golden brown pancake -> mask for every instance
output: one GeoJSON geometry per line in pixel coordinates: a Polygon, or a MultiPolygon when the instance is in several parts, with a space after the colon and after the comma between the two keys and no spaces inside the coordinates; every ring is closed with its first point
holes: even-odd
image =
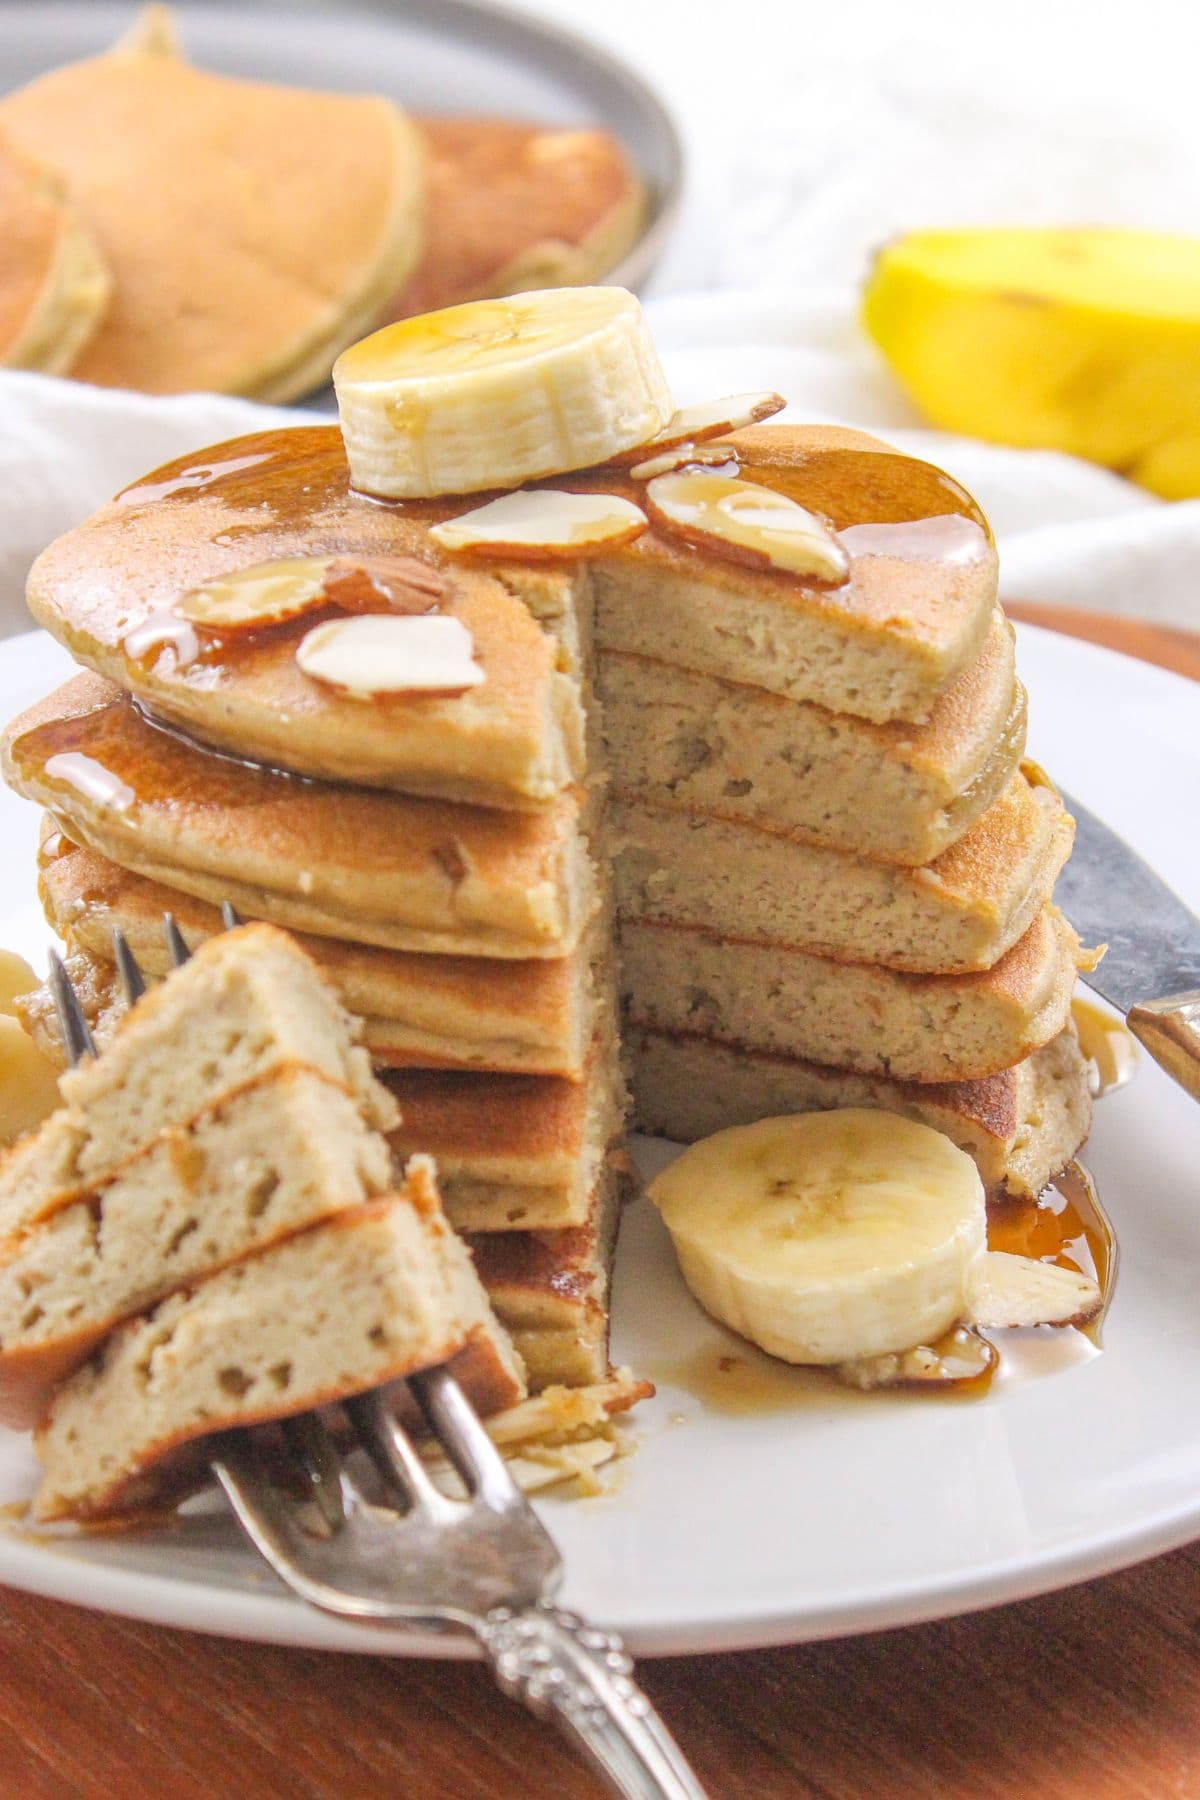
{"type": "MultiPolygon", "coordinates": [[[[626,548],[577,568],[508,563],[488,572],[434,553],[427,527],[474,504],[471,498],[384,506],[353,493],[336,427],[256,434],[178,460],[146,478],[44,552],[31,571],[27,599],[35,617],[76,655],[209,743],[308,773],[506,805],[541,804],[578,772],[582,731],[578,685],[555,666],[573,658],[572,631],[587,633],[592,604],[601,648],[641,654],[862,717],[925,717],[944,690],[982,653],[995,619],[995,558],[973,502],[948,477],[865,436],[814,427],[762,426],[735,436],[748,474],[786,488],[840,525],[958,515],[978,527],[980,557],[968,563],[869,555],[846,590],[815,587],[780,571],[744,568],[652,528],[626,548]],[[293,657],[313,615],[210,652],[176,654],[168,617],[157,645],[129,654],[130,634],[166,613],[185,591],[232,570],[279,558],[340,553],[414,554],[448,574],[448,600],[475,635],[487,679],[458,700],[399,694],[367,706],[302,676],[293,657]],[[562,635],[542,633],[531,612],[562,635]]],[[[641,484],[611,468],[557,482],[644,497],[641,484]]]]}
{"type": "Polygon", "coordinates": [[[784,831],[816,843],[910,866],[930,862],[998,798],[1021,760],[1026,734],[1026,695],[1015,675],[1013,631],[998,605],[981,654],[942,692],[924,724],[878,724],[628,652],[608,650],[599,656],[597,678],[607,762],[626,789],[657,805],[671,804],[784,831]]]}
{"type": "Polygon", "coordinates": [[[157,393],[204,389],[284,401],[324,382],[339,351],[369,328],[416,263],[422,238],[423,142],[400,109],[386,99],[295,90],[204,73],[137,41],[110,53],[53,70],[0,102],[0,124],[20,150],[59,172],[112,273],[115,293],[103,323],[71,371],[81,380],[157,393]]]}
{"type": "Polygon", "coordinates": [[[426,141],[429,228],[419,265],[388,308],[388,317],[401,318],[473,299],[597,281],[613,269],[636,238],[644,210],[644,188],[621,145],[606,131],[549,128],[492,118],[418,116],[414,121],[426,141]]]}
{"type": "Polygon", "coordinates": [[[59,180],[49,169],[21,152],[0,133],[0,366],[62,375],[71,369],[97,328],[110,299],[111,283],[104,261],[59,180]]]}
{"type": "Polygon", "coordinates": [[[582,719],[577,685],[556,669],[556,645],[498,578],[470,566],[441,564],[447,590],[437,610],[459,618],[469,632],[485,681],[458,698],[404,693],[363,702],[308,678],[295,663],[296,646],[323,613],[310,614],[270,631],[224,640],[193,640],[181,653],[169,609],[185,592],[234,570],[283,557],[417,553],[436,579],[439,562],[424,532],[429,509],[384,507],[350,492],[340,433],[332,427],[253,435],[179,459],[134,485],[42,554],[31,573],[28,597],[36,615],[83,661],[124,686],[197,737],[250,758],[307,773],[482,803],[521,807],[545,804],[582,772],[582,719]],[[143,648],[132,634],[161,618],[162,635],[143,648]]]}
{"type": "Polygon", "coordinates": [[[399,1105],[402,1120],[389,1138],[399,1157],[426,1151],[437,1161],[448,1215],[457,1228],[483,1233],[581,1225],[586,1221],[599,1172],[622,1123],[622,1095],[602,1042],[597,1044],[585,1081],[577,1083],[554,1078],[412,1069],[382,1072],[382,1080],[399,1105]]]}
{"type": "Polygon", "coordinates": [[[1078,937],[1054,907],[1046,907],[1007,954],[988,969],[965,975],[917,975],[895,972],[877,964],[836,962],[779,946],[756,944],[678,925],[626,920],[620,932],[622,985],[630,1022],[668,1033],[699,1031],[726,1044],[874,1075],[931,1083],[980,1078],[1005,1070],[1057,1035],[1068,1024],[1079,951],[1078,937]]]}
{"type": "Polygon", "coordinates": [[[779,832],[681,808],[651,806],[618,791],[609,814],[622,844],[616,867],[617,904],[622,918],[701,928],[721,938],[801,950],[835,961],[876,964],[917,974],[960,974],[989,968],[1019,941],[1047,901],[1073,842],[1073,824],[1054,791],[1027,776],[1024,765],[989,809],[930,864],[914,868],[838,853],[779,832]]]}
{"type": "Polygon", "coordinates": [[[602,1380],[607,1372],[609,1288],[624,1183],[620,1171],[610,1163],[602,1170],[585,1222],[571,1229],[472,1234],[467,1239],[491,1305],[510,1334],[526,1366],[530,1387],[534,1392],[554,1382],[575,1386],[602,1380]]]}
{"type": "Polygon", "coordinates": [[[729,1046],[705,1036],[630,1030],[626,1040],[636,1112],[641,1128],[685,1142],[766,1117],[842,1107],[870,1107],[897,1112],[943,1132],[974,1158],[987,1189],[1036,1199],[1053,1175],[1065,1167],[1087,1136],[1091,1115],[1087,1070],[1072,1026],[1013,1068],[980,1080],[920,1085],[860,1075],[807,1062],[729,1046]]]}
{"type": "MultiPolygon", "coordinates": [[[[581,1078],[591,1037],[594,1000],[586,945],[567,958],[520,961],[444,956],[433,958],[301,934],[299,942],[336,987],[345,1005],[363,1018],[363,1042],[376,1064],[474,1068],[581,1078]]],[[[49,924],[86,962],[82,974],[98,1015],[116,991],[111,933],[121,928],[144,973],[162,977],[170,966],[161,924],[164,912],[171,910],[190,947],[224,929],[217,909],[180,892],[134,875],[86,847],[73,844],[48,816],[39,855],[40,891],[49,924]]]]}
{"type": "Polygon", "coordinates": [[[593,909],[592,878],[575,795],[540,813],[508,814],[305,780],[210,753],[151,723],[111,684],[89,673],[75,678],[11,724],[4,738],[3,769],[9,784],[64,819],[70,835],[134,872],[220,906],[227,899],[240,913],[322,936],[398,949],[507,958],[560,957],[572,951],[593,909]]]}

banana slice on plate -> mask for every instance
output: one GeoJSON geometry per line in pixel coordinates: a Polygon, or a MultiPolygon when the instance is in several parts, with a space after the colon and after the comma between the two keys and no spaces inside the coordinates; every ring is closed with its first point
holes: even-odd
{"type": "Polygon", "coordinates": [[[361,491],[389,498],[417,498],[512,487],[534,479],[591,466],[648,441],[668,423],[675,409],[640,303],[623,288],[592,287],[541,291],[456,306],[387,326],[342,353],[332,372],[352,481],[361,491]]]}
{"type": "Polygon", "coordinates": [[[725,1130],[693,1146],[652,1182],[649,1191],[672,1235],[685,1280],[707,1311],[772,1354],[800,1364],[833,1364],[900,1350],[937,1339],[968,1314],[973,1268],[986,1247],[986,1208],[980,1177],[972,1160],[938,1131],[895,1116],[863,1108],[776,1118],[725,1130]]]}
{"type": "Polygon", "coordinates": [[[987,1250],[986,1200],[975,1163],[942,1133],[882,1110],[848,1109],[770,1119],[723,1131],[692,1146],[652,1182],[648,1192],[672,1235],[682,1273],[694,1296],[712,1315],[771,1354],[794,1363],[841,1366],[933,1345],[957,1327],[977,1323],[994,1327],[1078,1323],[1096,1314],[1102,1301],[1098,1285],[1075,1271],[987,1250]]]}

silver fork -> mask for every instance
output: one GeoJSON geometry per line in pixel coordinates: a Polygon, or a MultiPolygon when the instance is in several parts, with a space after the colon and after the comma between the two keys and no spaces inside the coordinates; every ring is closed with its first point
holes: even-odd
{"type": "MultiPolygon", "coordinates": [[[[444,1367],[424,1371],[389,1392],[406,1391],[468,1490],[464,1501],[442,1493],[381,1390],[350,1399],[339,1410],[373,1468],[380,1493],[365,1492],[322,1416],[312,1411],[267,1427],[227,1431],[213,1440],[211,1469],[251,1543],[293,1591],[323,1611],[352,1619],[469,1632],[478,1642],[502,1691],[542,1719],[553,1720],[615,1792],[632,1800],[705,1800],[704,1793],[670,1733],[633,1679],[633,1664],[618,1637],[553,1604],[562,1576],[561,1556],[454,1377],[444,1367]]],[[[69,1060],[74,1064],[96,1051],[87,1020],[62,960],[51,951],[49,980],[69,1060]]],[[[114,953],[127,1005],[133,1006],[146,988],[143,974],[122,932],[113,931],[114,953]]],[[[172,915],[162,921],[172,963],[178,967],[190,953],[172,915]]],[[[234,909],[222,908],[226,928],[239,923],[234,909]]]]}

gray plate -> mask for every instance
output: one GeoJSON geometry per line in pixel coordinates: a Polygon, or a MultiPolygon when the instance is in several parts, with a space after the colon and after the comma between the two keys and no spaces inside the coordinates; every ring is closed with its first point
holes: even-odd
{"type": "MultiPolygon", "coordinates": [[[[239,6],[183,5],[175,8],[187,54],[204,68],[292,85],[386,93],[415,111],[488,114],[565,125],[594,125],[607,128],[622,141],[648,186],[650,201],[642,237],[606,279],[635,288],[644,283],[663,250],[679,206],[683,158],[679,134],[662,101],[638,76],[616,59],[572,32],[474,0],[365,0],[333,7],[260,5],[244,0],[239,6]]],[[[111,44],[137,17],[136,0],[120,5],[41,0],[36,4],[0,4],[0,91],[16,87],[57,64],[96,53],[111,44]]]]}

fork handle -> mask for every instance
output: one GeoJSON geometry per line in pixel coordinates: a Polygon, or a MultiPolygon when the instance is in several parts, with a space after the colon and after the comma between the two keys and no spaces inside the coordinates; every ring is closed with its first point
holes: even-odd
{"type": "Polygon", "coordinates": [[[477,1629],[500,1689],[542,1719],[551,1719],[583,1751],[613,1792],[630,1800],[705,1800],[704,1792],[665,1725],[633,1679],[633,1664],[618,1636],[590,1626],[576,1614],[544,1604],[516,1612],[503,1608],[493,1610],[477,1629]]]}

